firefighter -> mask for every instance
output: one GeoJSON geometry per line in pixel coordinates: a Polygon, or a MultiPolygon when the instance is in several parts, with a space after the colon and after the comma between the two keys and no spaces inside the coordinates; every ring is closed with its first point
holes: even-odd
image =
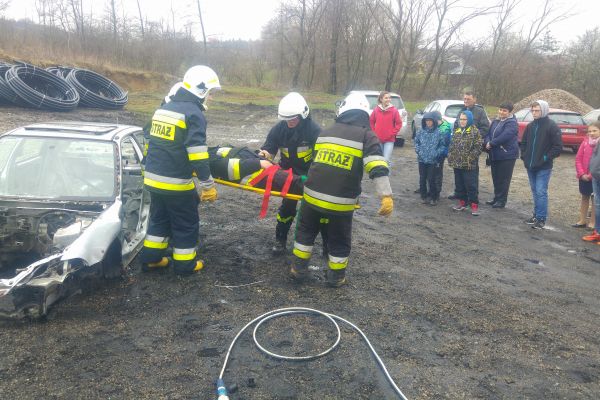
{"type": "MultiPolygon", "coordinates": [[[[311,118],[309,114],[309,107],[304,98],[298,92],[291,92],[282,98],[278,107],[278,117],[280,121],[270,131],[264,144],[261,148],[259,155],[270,160],[280,151],[280,165],[283,170],[291,168],[293,173],[301,176],[306,175],[313,157],[313,148],[321,129],[311,118]]],[[[285,252],[288,234],[296,213],[297,201],[284,198],[277,214],[277,222],[275,235],[276,241],[272,250],[275,255],[280,255],[285,252]]]]}
{"type": "Polygon", "coordinates": [[[212,89],[221,89],[218,77],[212,69],[206,66],[199,65],[191,68],[185,73],[181,86],[153,115],[150,128],[147,134],[149,140],[145,162],[144,184],[151,197],[150,219],[146,237],[140,257],[145,271],[164,269],[172,262],[164,254],[170,243],[173,250],[172,258],[174,273],[184,275],[193,273],[203,269],[203,261],[198,258],[197,251],[199,223],[198,212],[198,197],[192,177],[194,172],[197,176],[201,191],[200,201],[213,201],[217,200],[217,193],[213,179],[210,173],[208,149],[206,143],[206,120],[203,112],[207,107],[207,100],[212,89]]]}
{"type": "Polygon", "coordinates": [[[361,192],[361,181],[365,170],[374,181],[377,193],[381,199],[380,215],[388,216],[393,210],[392,193],[388,176],[389,172],[388,165],[383,157],[377,136],[370,129],[368,101],[364,95],[356,93],[346,96],[339,109],[339,114],[333,126],[322,131],[316,143],[314,159],[305,182],[303,198],[300,208],[293,253],[295,257],[290,272],[291,277],[299,281],[306,279],[310,275],[308,266],[316,236],[320,227],[320,221],[324,218],[329,220],[327,227],[328,268],[326,272],[326,282],[328,286],[339,287],[347,283],[345,274],[351,247],[351,235],[353,215],[357,199],[361,192]]]}

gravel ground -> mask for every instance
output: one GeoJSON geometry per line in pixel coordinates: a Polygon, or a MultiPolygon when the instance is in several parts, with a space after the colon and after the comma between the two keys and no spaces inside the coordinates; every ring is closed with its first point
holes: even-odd
{"type": "MultiPolygon", "coordinates": [[[[214,204],[201,204],[201,251],[208,266],[200,274],[186,279],[167,274],[143,274],[135,261],[122,280],[111,281],[63,301],[54,308],[46,321],[0,322],[0,397],[10,399],[214,399],[214,384],[230,342],[245,323],[272,309],[293,306],[312,307],[344,317],[363,329],[386,364],[391,375],[409,399],[487,399],[526,398],[597,399],[600,388],[599,303],[600,247],[579,240],[583,232],[570,227],[577,215],[579,197],[574,172],[574,155],[565,151],[557,161],[550,187],[550,215],[547,229],[536,231],[521,222],[531,214],[531,197],[522,165],[517,163],[507,209],[496,210],[483,206],[481,217],[451,210],[451,201],[443,199],[437,207],[422,205],[416,193],[417,167],[411,144],[395,149],[392,182],[396,210],[390,218],[376,217],[378,203],[372,183],[366,178],[354,224],[352,253],[348,273],[351,284],[338,290],[323,287],[320,271],[326,263],[314,254],[315,280],[300,287],[286,277],[291,256],[271,257],[269,249],[274,238],[275,214],[278,201],[273,199],[266,219],[258,220],[261,199],[254,194],[219,186],[219,200],[214,204]]],[[[390,399],[395,397],[358,335],[343,327],[341,345],[331,354],[312,362],[282,362],[263,355],[253,346],[249,334],[243,335],[226,370],[225,382],[238,388],[231,399],[390,399]]],[[[259,335],[269,347],[286,354],[325,349],[333,336],[327,321],[301,316],[269,321],[259,335]]],[[[210,144],[244,144],[257,148],[274,122],[272,111],[255,108],[208,114],[210,144]]],[[[133,114],[84,110],[64,115],[0,108],[1,130],[48,118],[136,122],[133,114]]],[[[481,202],[491,196],[490,174],[481,161],[481,202]]],[[[444,194],[452,192],[452,171],[445,169],[444,194]]],[[[316,114],[316,121],[330,121],[332,116],[316,114]]]]}

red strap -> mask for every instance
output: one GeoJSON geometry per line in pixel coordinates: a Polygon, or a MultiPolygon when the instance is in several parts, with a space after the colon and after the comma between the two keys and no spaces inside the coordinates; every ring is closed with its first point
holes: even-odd
{"type": "Polygon", "coordinates": [[[284,171],[289,175],[287,175],[286,180],[280,192],[282,196],[286,196],[291,185],[293,177],[292,169],[291,168],[287,170],[284,171]]]}
{"type": "Polygon", "coordinates": [[[267,181],[265,187],[265,191],[263,197],[262,205],[261,210],[259,215],[259,219],[263,219],[266,215],[268,208],[269,200],[272,186],[272,182],[276,172],[280,169],[280,166],[275,164],[265,169],[257,176],[248,182],[249,186],[253,186],[262,181],[267,176],[267,181]]]}

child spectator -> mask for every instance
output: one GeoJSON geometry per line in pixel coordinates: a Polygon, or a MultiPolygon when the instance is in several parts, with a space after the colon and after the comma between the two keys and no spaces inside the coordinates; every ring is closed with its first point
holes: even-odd
{"type": "Polygon", "coordinates": [[[467,110],[463,110],[458,117],[459,123],[452,136],[448,152],[448,165],[454,169],[455,183],[455,193],[459,203],[452,208],[457,211],[465,210],[468,203],[471,208],[471,213],[474,217],[479,215],[478,202],[479,156],[482,150],[482,138],[478,129],[473,123],[473,114],[467,110]]]}
{"type": "Polygon", "coordinates": [[[448,150],[452,135],[452,125],[447,121],[443,119],[441,113],[438,111],[433,111],[434,116],[438,122],[438,129],[443,138],[444,150],[441,157],[439,161],[440,167],[439,174],[436,175],[436,180],[437,192],[441,194],[443,179],[444,162],[448,155],[448,150]]]}
{"type": "Polygon", "coordinates": [[[422,201],[433,206],[437,205],[439,198],[440,189],[437,183],[438,177],[441,172],[442,166],[440,159],[443,163],[443,155],[445,151],[445,137],[438,131],[438,121],[434,113],[429,112],[424,114],[422,121],[422,128],[415,138],[415,150],[418,156],[419,170],[419,181],[420,193],[422,201]]]}
{"type": "Polygon", "coordinates": [[[575,160],[576,174],[579,184],[579,191],[581,195],[580,211],[578,221],[571,226],[579,228],[588,226],[594,229],[595,211],[593,206],[589,225],[587,222],[587,216],[589,208],[591,196],[593,192],[593,186],[592,182],[593,178],[590,172],[590,161],[595,148],[600,136],[600,130],[595,125],[590,125],[588,131],[588,136],[581,144],[578,150],[575,160]]]}
{"type": "MultiPolygon", "coordinates": [[[[583,236],[582,240],[593,242],[600,244],[600,168],[600,145],[595,145],[589,164],[589,170],[592,177],[592,181],[594,196],[595,219],[594,224],[594,230],[591,235],[583,236]]],[[[600,135],[600,120],[589,125],[588,130],[588,136],[594,138],[597,140],[600,135]]]]}

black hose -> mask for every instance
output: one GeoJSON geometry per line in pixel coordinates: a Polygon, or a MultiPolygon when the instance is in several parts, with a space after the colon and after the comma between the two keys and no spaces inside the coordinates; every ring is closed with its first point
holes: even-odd
{"type": "Polygon", "coordinates": [[[69,73],[69,72],[74,69],[72,67],[60,66],[56,66],[54,67],[50,67],[46,68],[47,71],[52,73],[58,76],[66,79],[66,78],[69,73]]]}
{"type": "Polygon", "coordinates": [[[76,88],[79,94],[81,105],[98,108],[109,109],[119,109],[125,106],[128,100],[128,94],[114,82],[99,74],[89,70],[78,69],[74,69],[67,75],[66,79],[72,86],[76,88]]]}
{"type": "Polygon", "coordinates": [[[78,92],[64,79],[57,76],[41,68],[28,64],[14,65],[6,72],[5,77],[6,82],[11,89],[23,100],[31,107],[56,111],[69,111],[77,107],[79,100],[78,92]]]}
{"type": "Polygon", "coordinates": [[[0,63],[0,103],[7,105],[19,105],[24,106],[25,104],[15,92],[8,85],[5,80],[5,74],[13,65],[10,64],[0,63]]]}

